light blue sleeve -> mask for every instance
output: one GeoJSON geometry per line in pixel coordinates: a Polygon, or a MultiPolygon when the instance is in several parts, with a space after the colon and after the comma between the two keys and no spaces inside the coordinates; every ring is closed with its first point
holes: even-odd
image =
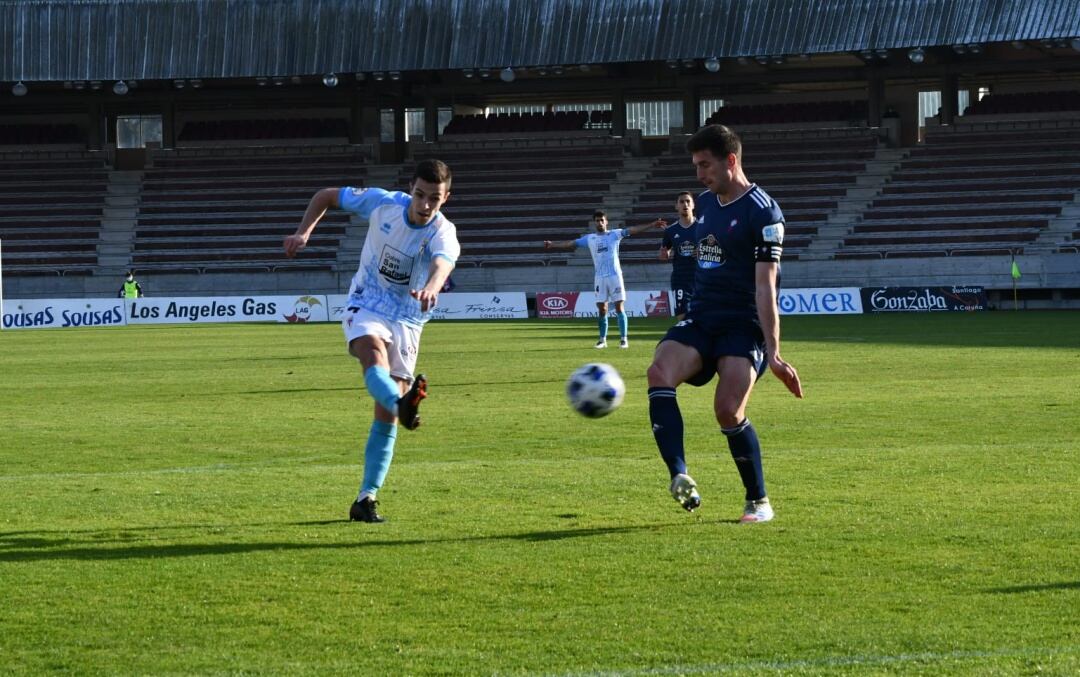
{"type": "Polygon", "coordinates": [[[584,248],[588,247],[588,241],[589,235],[587,234],[573,241],[576,248],[584,248]]]}
{"type": "Polygon", "coordinates": [[[369,218],[374,209],[382,203],[384,199],[391,195],[388,191],[378,188],[364,188],[344,187],[339,190],[338,199],[340,208],[357,214],[363,218],[369,218]]]}
{"type": "Polygon", "coordinates": [[[629,230],[624,228],[625,229],[616,229],[612,232],[618,233],[618,239],[620,240],[631,236],[629,230]]]}

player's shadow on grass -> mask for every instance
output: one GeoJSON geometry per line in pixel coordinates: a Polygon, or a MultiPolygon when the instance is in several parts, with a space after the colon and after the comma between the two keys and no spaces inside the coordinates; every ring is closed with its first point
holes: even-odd
{"type": "Polygon", "coordinates": [[[1069,581],[1067,582],[1062,582],[1042,584],[1037,584],[1014,586],[995,588],[990,588],[985,592],[997,594],[1014,594],[1055,590],[1080,589],[1080,581],[1069,581]]]}
{"type": "MultiPolygon", "coordinates": [[[[212,555],[227,555],[274,551],[325,550],[463,543],[493,543],[505,541],[540,543],[577,538],[588,538],[696,526],[699,522],[683,522],[677,523],[630,526],[575,528],[491,535],[424,539],[377,539],[343,543],[252,542],[248,543],[190,543],[155,545],[132,544],[129,538],[93,538],[92,534],[107,534],[112,530],[91,530],[64,533],[83,533],[91,536],[83,541],[67,538],[51,538],[31,535],[59,532],[16,532],[0,533],[0,562],[21,562],[73,560],[84,561],[167,558],[212,555]],[[104,545],[123,541],[129,545],[117,547],[104,545]]],[[[143,527],[136,529],[117,529],[121,534],[135,532],[159,532],[165,530],[210,528],[221,529],[220,525],[187,525],[164,527],[143,527]]],[[[242,525],[246,527],[259,526],[324,526],[345,524],[348,520],[326,520],[279,524],[242,525]]],[[[356,525],[359,538],[377,534],[378,526],[356,525]]],[[[720,519],[720,523],[737,521],[720,519]]]]}

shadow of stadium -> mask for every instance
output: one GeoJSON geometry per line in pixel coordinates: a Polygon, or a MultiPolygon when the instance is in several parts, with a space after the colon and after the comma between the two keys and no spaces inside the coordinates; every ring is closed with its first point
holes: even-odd
{"type": "MultiPolygon", "coordinates": [[[[130,544],[131,538],[97,538],[79,539],[42,537],[31,534],[63,533],[108,534],[108,530],[88,530],[81,532],[11,532],[0,534],[0,562],[25,562],[70,560],[90,561],[244,554],[258,552],[312,550],[337,550],[361,548],[430,545],[434,544],[520,542],[539,543],[661,530],[690,528],[703,524],[738,524],[738,520],[714,520],[650,525],[559,529],[463,537],[419,539],[381,539],[346,543],[238,542],[216,543],[189,543],[158,545],[130,544]],[[108,547],[108,543],[129,543],[127,547],[108,547]],[[92,540],[93,546],[80,545],[92,540]]],[[[147,527],[115,530],[121,533],[156,533],[172,530],[186,530],[202,528],[223,529],[221,525],[186,525],[167,527],[147,527]]],[[[327,520],[280,524],[255,524],[242,526],[323,526],[348,524],[348,520],[327,520]]]]}

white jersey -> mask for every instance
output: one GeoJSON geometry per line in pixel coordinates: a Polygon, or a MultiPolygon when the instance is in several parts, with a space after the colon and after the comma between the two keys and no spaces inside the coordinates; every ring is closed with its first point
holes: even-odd
{"type": "Polygon", "coordinates": [[[431,261],[439,256],[454,264],[461,253],[454,224],[438,212],[426,225],[415,225],[407,219],[412,197],[402,192],[391,192],[376,188],[359,188],[345,187],[340,190],[338,197],[341,208],[368,219],[369,225],[358,268],[350,286],[348,307],[366,310],[387,320],[422,326],[430,317],[433,311],[421,312],[419,301],[410,295],[410,290],[418,290],[428,282],[431,261]]]}
{"type": "Polygon", "coordinates": [[[621,279],[622,273],[619,258],[619,248],[621,239],[630,235],[626,229],[616,229],[602,233],[594,233],[585,235],[575,241],[576,247],[587,247],[591,253],[595,269],[595,278],[616,277],[621,279]]]}

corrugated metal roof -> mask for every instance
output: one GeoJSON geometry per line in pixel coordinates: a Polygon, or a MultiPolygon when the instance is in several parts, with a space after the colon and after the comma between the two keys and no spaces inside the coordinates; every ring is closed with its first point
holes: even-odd
{"type": "Polygon", "coordinates": [[[1080,2],[1074,0],[724,0],[260,0],[0,0],[0,80],[44,80],[260,76],[346,72],[546,65],[831,52],[1017,40],[1066,39],[1080,36],[1080,2]]]}

